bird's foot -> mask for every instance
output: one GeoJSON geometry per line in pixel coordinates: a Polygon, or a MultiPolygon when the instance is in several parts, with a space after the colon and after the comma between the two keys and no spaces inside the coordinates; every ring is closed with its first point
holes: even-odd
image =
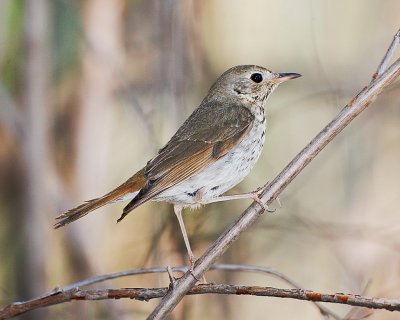
{"type": "MultiPolygon", "coordinates": [[[[273,213],[277,210],[275,209],[270,209],[268,205],[263,203],[260,198],[260,197],[267,187],[269,183],[269,181],[266,185],[258,188],[253,192],[251,193],[252,197],[252,199],[258,203],[264,210],[270,213],[273,213]]],[[[279,201],[278,203],[280,203],[279,201]]]]}
{"type": "Polygon", "coordinates": [[[197,259],[195,257],[192,253],[189,253],[190,270],[191,271],[195,270],[194,269],[194,265],[197,259]]]}
{"type": "Polygon", "coordinates": [[[189,255],[190,268],[189,270],[191,274],[198,282],[202,282],[203,284],[207,284],[207,281],[203,273],[201,280],[194,274],[194,265],[197,260],[194,256],[195,255],[189,255]]]}

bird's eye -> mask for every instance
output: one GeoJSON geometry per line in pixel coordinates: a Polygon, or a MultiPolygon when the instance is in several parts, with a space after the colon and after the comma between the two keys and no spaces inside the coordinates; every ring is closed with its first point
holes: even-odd
{"type": "Polygon", "coordinates": [[[260,83],[263,79],[262,75],[259,73],[253,73],[250,78],[252,80],[257,83],[260,83]]]}

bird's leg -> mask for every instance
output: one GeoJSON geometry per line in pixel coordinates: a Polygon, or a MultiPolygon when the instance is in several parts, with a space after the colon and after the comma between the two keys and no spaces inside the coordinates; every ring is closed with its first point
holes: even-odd
{"type": "Polygon", "coordinates": [[[193,267],[196,260],[194,255],[191,249],[189,241],[185,227],[182,216],[182,206],[178,205],[174,205],[174,211],[178,220],[180,227],[184,240],[188,254],[189,258],[190,266],[190,268],[193,272],[193,267]]]}
{"type": "MultiPolygon", "coordinates": [[[[190,245],[185,226],[183,221],[182,214],[182,206],[176,205],[174,205],[174,211],[177,217],[182,233],[187,250],[189,258],[190,265],[190,269],[191,273],[196,280],[199,281],[199,280],[193,273],[194,269],[194,264],[196,261],[196,259],[191,249],[190,245]]],[[[205,276],[203,274],[202,279],[203,283],[207,283],[205,276]]]]}
{"type": "MultiPolygon", "coordinates": [[[[262,202],[259,197],[263,191],[264,191],[265,187],[261,187],[256,190],[252,192],[245,193],[232,195],[225,195],[219,196],[215,198],[206,200],[199,198],[196,197],[196,202],[200,204],[206,204],[224,201],[236,200],[241,199],[252,199],[255,201],[265,210],[272,213],[276,211],[274,210],[276,209],[270,210],[267,205],[262,202]]],[[[197,197],[197,192],[196,195],[197,197]]]]}

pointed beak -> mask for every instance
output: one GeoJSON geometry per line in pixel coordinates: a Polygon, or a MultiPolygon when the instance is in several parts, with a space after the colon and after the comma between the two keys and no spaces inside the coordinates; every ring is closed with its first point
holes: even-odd
{"type": "Polygon", "coordinates": [[[274,79],[274,83],[278,84],[284,82],[288,80],[294,79],[302,76],[301,74],[295,73],[279,73],[279,74],[278,78],[274,79]]]}

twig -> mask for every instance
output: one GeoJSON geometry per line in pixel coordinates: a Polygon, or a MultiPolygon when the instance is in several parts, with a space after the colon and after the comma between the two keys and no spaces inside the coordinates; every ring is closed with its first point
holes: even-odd
{"type": "MultiPolygon", "coordinates": [[[[106,274],[86,279],[82,281],[76,282],[66,286],[59,289],[65,291],[82,287],[101,282],[118,278],[123,277],[137,275],[156,273],[160,273],[167,272],[167,269],[164,267],[160,267],[156,268],[135,269],[106,274]]],[[[180,272],[184,273],[184,272],[188,271],[188,267],[183,266],[181,267],[172,267],[171,270],[173,272],[180,272]]]]}
{"type": "MultiPolygon", "coordinates": [[[[316,156],[328,143],[332,140],[359,114],[375,99],[377,95],[397,78],[400,72],[400,59],[397,59],[387,70],[377,77],[343,108],[341,112],[298,154],[268,186],[261,197],[261,201],[267,205],[271,204],[274,200],[287,186],[316,156]]],[[[254,203],[246,209],[236,222],[231,225],[226,230],[208,249],[197,261],[192,272],[186,274],[181,278],[175,282],[174,289],[169,291],[150,315],[147,319],[162,319],[166,318],[184,296],[194,287],[196,282],[195,278],[200,278],[221,255],[229,248],[232,243],[262,215],[262,209],[254,203]]],[[[392,51],[388,50],[385,56],[391,57],[392,51]]],[[[390,60],[384,57],[383,61],[390,60]]]]}
{"type": "MultiPolygon", "coordinates": [[[[394,299],[374,298],[357,295],[339,293],[331,294],[318,293],[310,290],[294,289],[282,289],[270,287],[248,286],[244,286],[221,284],[204,284],[193,287],[187,293],[191,295],[204,294],[217,294],[246,295],[272,297],[287,298],[302,300],[335,303],[375,309],[383,309],[391,311],[400,311],[400,301],[394,299]]],[[[73,289],[66,291],[59,290],[48,296],[33,300],[21,303],[13,303],[0,311],[0,320],[11,318],[36,308],[58,304],[75,300],[99,300],[129,298],[141,301],[147,301],[151,299],[163,297],[169,289],[166,287],[161,288],[123,288],[117,289],[85,290],[73,289]]]]}
{"type": "Polygon", "coordinates": [[[395,35],[386,53],[378,67],[377,72],[373,75],[373,80],[378,76],[382,74],[387,68],[387,66],[393,55],[400,43],[400,28],[395,35]]]}
{"type": "MultiPolygon", "coordinates": [[[[152,268],[134,269],[129,270],[106,274],[90,278],[77,282],[68,285],[57,289],[59,290],[66,291],[86,286],[105,281],[128,276],[140,275],[144,274],[161,273],[168,272],[167,267],[156,267],[152,268]]],[[[217,270],[249,272],[255,272],[271,274],[283,280],[292,286],[300,289],[301,287],[288,277],[280,272],[271,268],[259,266],[246,265],[232,264],[213,264],[209,270],[217,270]]],[[[171,267],[171,272],[179,272],[184,273],[188,271],[190,267],[184,266],[180,266],[176,267],[171,267]]],[[[53,292],[47,293],[52,294],[53,292]]]]}
{"type": "MultiPolygon", "coordinates": [[[[271,268],[264,267],[258,266],[253,266],[233,264],[216,264],[211,266],[210,270],[216,270],[237,271],[254,272],[271,274],[272,275],[279,278],[292,286],[297,289],[303,289],[303,288],[287,276],[280,272],[271,268]]],[[[335,319],[340,320],[342,319],[337,315],[328,309],[314,302],[314,305],[318,308],[320,312],[325,318],[329,318],[329,315],[335,319]]]]}
{"type": "MultiPolygon", "coordinates": [[[[15,304],[21,305],[27,303],[36,308],[43,307],[46,305],[34,304],[31,302],[40,300],[42,303],[46,303],[45,297],[46,298],[60,292],[67,292],[72,290],[76,290],[83,287],[97,283],[122,277],[146,274],[168,272],[170,280],[170,284],[174,285],[176,280],[173,275],[174,272],[179,272],[183,273],[189,270],[189,267],[183,266],[177,267],[135,269],[107,274],[90,278],[62,287],[57,287],[51,291],[29,301],[23,302],[16,302],[15,304]]],[[[221,270],[239,272],[254,272],[272,275],[279,278],[285,282],[298,289],[304,289],[287,276],[280,272],[271,268],[259,266],[232,264],[216,264],[211,266],[210,270],[221,270]]],[[[330,316],[338,320],[343,319],[326,308],[312,301],[319,310],[323,316],[327,317],[330,316]]],[[[27,307],[25,312],[30,311],[27,307]]]]}
{"type": "MultiPolygon", "coordinates": [[[[171,282],[174,286],[176,280],[171,273],[178,272],[185,273],[190,269],[185,266],[179,266],[181,267],[154,268],[135,269],[102,275],[76,282],[64,287],[55,289],[51,292],[41,296],[42,298],[51,295],[56,291],[67,291],[97,283],[122,277],[145,274],[169,272],[168,273],[171,282]]],[[[253,272],[270,274],[281,279],[295,288],[302,289],[302,287],[282,273],[274,269],[260,266],[254,266],[234,264],[213,264],[209,270],[220,270],[240,272],[253,272]]],[[[323,315],[329,315],[335,319],[342,319],[331,311],[324,307],[316,303],[314,303],[321,313],[323,315]]]]}
{"type": "MultiPolygon", "coordinates": [[[[186,273],[190,268],[185,266],[175,267],[171,267],[167,266],[166,268],[153,268],[135,269],[124,271],[107,274],[83,280],[83,281],[73,283],[67,286],[60,288],[56,288],[51,292],[40,297],[51,295],[56,291],[66,291],[97,283],[122,277],[153,273],[160,273],[167,272],[169,276],[170,282],[174,286],[176,280],[173,276],[174,272],[186,273]]],[[[274,269],[260,266],[254,266],[234,264],[213,264],[209,270],[220,270],[240,272],[253,272],[270,274],[281,279],[295,288],[302,289],[302,287],[282,273],[274,269]]],[[[324,307],[314,302],[314,304],[323,316],[329,315],[335,319],[340,320],[341,318],[331,311],[324,307]]]]}

